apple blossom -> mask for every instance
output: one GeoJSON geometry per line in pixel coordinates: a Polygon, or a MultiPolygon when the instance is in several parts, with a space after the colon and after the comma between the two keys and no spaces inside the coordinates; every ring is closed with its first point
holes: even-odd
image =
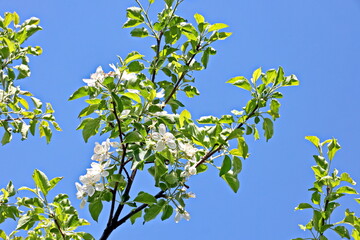
{"type": "Polygon", "coordinates": [[[173,134],[169,132],[166,132],[166,127],[164,124],[160,124],[159,127],[159,132],[155,132],[151,134],[151,138],[155,141],[157,141],[156,147],[156,151],[160,152],[164,150],[166,147],[166,146],[170,148],[171,149],[175,149],[176,147],[175,138],[173,134]]]}

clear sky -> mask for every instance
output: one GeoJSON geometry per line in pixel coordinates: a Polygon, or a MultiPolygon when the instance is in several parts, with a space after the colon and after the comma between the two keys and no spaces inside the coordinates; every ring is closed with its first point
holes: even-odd
{"type": "MultiPolygon", "coordinates": [[[[287,74],[296,74],[302,86],[284,89],[281,110],[281,118],[275,122],[275,136],[267,143],[262,139],[256,142],[249,138],[251,157],[244,162],[243,171],[240,175],[241,187],[235,195],[219,176],[217,171],[211,171],[192,178],[190,183],[191,189],[198,197],[187,202],[187,208],[192,218],[189,222],[183,221],[177,224],[171,219],[164,222],[157,220],[143,225],[139,222],[132,226],[127,224],[116,230],[111,239],[211,239],[278,240],[309,236],[298,229],[297,224],[305,224],[310,218],[311,211],[295,212],[294,208],[298,203],[310,200],[310,193],[306,190],[312,186],[313,176],[310,168],[313,164],[312,156],[317,150],[303,138],[307,135],[317,135],[323,140],[333,137],[338,139],[343,149],[336,154],[334,165],[341,171],[347,171],[360,183],[359,135],[360,131],[359,95],[360,83],[358,74],[360,67],[360,0],[228,0],[224,1],[208,0],[185,0],[178,13],[193,22],[193,13],[201,13],[210,23],[221,22],[228,24],[233,34],[229,39],[214,44],[219,53],[210,59],[208,69],[200,73],[195,73],[201,96],[185,101],[193,117],[225,114],[234,109],[241,109],[249,98],[244,91],[225,83],[229,78],[240,75],[248,76],[261,65],[264,70],[283,66],[287,74]]],[[[31,174],[34,168],[42,170],[50,177],[65,176],[56,191],[69,193],[73,205],[79,206],[74,183],[90,164],[94,143],[106,138],[93,138],[85,145],[80,132],[75,130],[80,121],[76,116],[85,105],[84,100],[66,101],[72,92],[84,84],[81,79],[86,78],[100,65],[109,71],[108,64],[117,62],[116,55],[125,56],[129,52],[136,50],[150,57],[148,46],[154,44],[152,38],[136,39],[130,37],[129,30],[120,28],[126,19],[125,9],[136,4],[133,0],[107,0],[103,1],[85,0],[48,1],[44,0],[0,0],[0,13],[16,11],[23,20],[32,16],[40,18],[43,31],[37,33],[29,43],[43,47],[43,55],[31,58],[32,76],[28,79],[18,81],[22,88],[29,90],[42,100],[53,104],[57,119],[64,131],[54,133],[52,142],[48,145],[37,137],[21,142],[18,137],[5,147],[0,147],[0,186],[4,187],[11,178],[17,188],[24,185],[32,186],[31,174]]],[[[107,213],[100,217],[99,224],[93,223],[91,227],[83,228],[98,238],[105,223],[107,213]]],[[[349,197],[342,205],[360,213],[360,207],[349,197]]],[[[80,211],[80,216],[90,219],[86,209],[80,211]]]]}

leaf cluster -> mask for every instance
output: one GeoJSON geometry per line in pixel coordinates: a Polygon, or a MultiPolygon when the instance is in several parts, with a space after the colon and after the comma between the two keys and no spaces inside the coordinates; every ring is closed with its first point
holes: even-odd
{"type": "Polygon", "coordinates": [[[40,100],[36,98],[28,91],[24,91],[14,84],[14,80],[20,80],[30,76],[29,59],[29,55],[39,56],[42,52],[41,47],[24,46],[26,40],[42,28],[38,25],[40,21],[38,18],[33,17],[21,23],[17,12],[12,13],[6,12],[4,18],[0,17],[0,110],[0,126],[3,130],[2,145],[9,143],[11,141],[13,133],[20,133],[23,140],[27,139],[28,133],[34,135],[37,127],[41,137],[45,136],[48,143],[49,143],[52,135],[51,124],[56,130],[60,131],[61,129],[55,121],[55,117],[53,115],[54,111],[50,103],[46,103],[46,109],[40,100]]]}
{"type": "MultiPolygon", "coordinates": [[[[338,169],[332,169],[331,166],[333,159],[337,151],[341,148],[336,139],[330,139],[322,142],[315,136],[308,136],[305,138],[315,145],[318,151],[318,155],[313,156],[316,163],[312,168],[316,180],[315,181],[312,188],[308,190],[312,192],[311,203],[300,203],[294,210],[312,209],[313,213],[313,218],[305,225],[298,225],[303,231],[307,230],[311,232],[313,237],[305,239],[320,240],[324,240],[328,239],[325,235],[327,231],[331,230],[335,232],[343,239],[348,239],[352,236],[355,240],[360,239],[360,218],[356,217],[353,212],[347,209],[345,212],[345,217],[342,221],[336,222],[331,221],[331,216],[336,208],[340,206],[339,200],[348,195],[359,194],[354,188],[348,185],[355,185],[356,183],[347,172],[339,174],[338,169]],[[323,154],[323,148],[327,143],[327,153],[323,154]],[[350,225],[352,231],[351,233],[345,225],[350,225]]],[[[300,240],[304,238],[297,238],[293,240],[300,240]]],[[[359,203],[360,205],[360,199],[355,199],[359,203]]]]}
{"type": "Polygon", "coordinates": [[[74,232],[78,227],[90,224],[85,219],[79,218],[77,210],[71,204],[66,194],[59,194],[54,197],[52,202],[48,202],[48,192],[58,184],[62,177],[57,177],[49,180],[45,174],[39,170],[35,169],[32,177],[36,188],[22,187],[15,191],[14,185],[10,181],[6,188],[1,189],[2,193],[0,196],[0,223],[2,223],[7,219],[12,219],[18,222],[15,230],[8,234],[3,230],[0,229],[0,238],[7,240],[11,239],[22,240],[42,239],[46,240],[51,239],[59,239],[68,240],[73,239],[82,240],[80,239],[90,240],[94,239],[90,234],[83,232],[74,232]],[[11,202],[18,191],[25,191],[35,196],[33,197],[17,197],[15,203],[11,202]],[[21,230],[26,230],[26,236],[22,237],[21,230]]]}

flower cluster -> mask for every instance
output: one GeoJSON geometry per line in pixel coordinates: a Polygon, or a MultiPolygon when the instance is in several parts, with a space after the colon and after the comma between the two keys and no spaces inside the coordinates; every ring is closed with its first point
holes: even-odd
{"type": "Polygon", "coordinates": [[[103,191],[105,188],[104,183],[99,181],[101,180],[109,175],[108,171],[111,162],[110,157],[111,156],[110,147],[119,148],[120,144],[116,142],[110,142],[110,138],[100,144],[96,142],[94,149],[94,153],[91,159],[98,162],[91,162],[91,168],[88,168],[86,174],[79,177],[81,184],[77,182],[75,183],[77,190],[76,194],[77,198],[82,200],[80,206],[81,208],[85,206],[86,202],[86,198],[87,196],[91,197],[96,191],[103,191]]]}
{"type": "Polygon", "coordinates": [[[155,151],[160,152],[164,150],[167,147],[171,149],[176,149],[176,145],[175,138],[173,134],[169,132],[166,132],[166,127],[164,124],[160,124],[158,130],[159,128],[159,132],[153,132],[151,135],[152,140],[156,141],[156,147],[155,151]]]}
{"type": "Polygon", "coordinates": [[[178,223],[181,219],[185,219],[185,220],[189,221],[191,217],[190,216],[190,215],[186,210],[181,207],[177,207],[176,209],[175,222],[178,223]]]}
{"type": "Polygon", "coordinates": [[[129,73],[125,71],[121,72],[119,70],[114,64],[111,64],[109,65],[114,71],[107,73],[104,72],[101,66],[100,66],[97,68],[95,73],[91,74],[90,79],[83,79],[83,80],[88,86],[93,87],[100,87],[102,83],[106,77],[113,77],[118,78],[124,81],[127,81],[135,79],[137,77],[135,73],[129,73]]]}

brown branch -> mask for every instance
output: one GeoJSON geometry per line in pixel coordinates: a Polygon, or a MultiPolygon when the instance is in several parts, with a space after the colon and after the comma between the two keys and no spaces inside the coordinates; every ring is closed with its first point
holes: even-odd
{"type": "MultiPolygon", "coordinates": [[[[178,80],[175,85],[168,97],[165,101],[165,105],[164,104],[163,109],[167,103],[168,103],[177,90],[181,82],[184,78],[188,72],[189,71],[184,71],[186,72],[183,72],[178,80]]],[[[198,54],[196,53],[194,54],[193,54],[191,58],[190,58],[188,62],[186,62],[186,66],[189,66],[191,62],[195,57],[198,54]]],[[[198,47],[197,51],[199,49],[198,47]]]]}
{"type": "Polygon", "coordinates": [[[63,239],[66,240],[66,236],[65,234],[61,228],[61,227],[57,219],[56,220],[56,216],[53,214],[51,214],[52,219],[53,217],[54,222],[60,233],[63,239]]]}
{"type": "MultiPolygon", "coordinates": [[[[124,223],[134,215],[148,206],[148,204],[142,204],[142,205],[133,210],[126,215],[118,221],[114,222],[109,226],[107,226],[99,240],[106,240],[115,229],[124,223]]],[[[161,191],[154,196],[157,199],[163,197],[165,197],[164,192],[165,191],[161,191]]]]}
{"type": "MultiPolygon", "coordinates": [[[[197,167],[203,163],[218,151],[224,146],[224,144],[220,144],[221,145],[217,145],[219,146],[215,148],[216,144],[197,164],[194,166],[197,167]]],[[[247,115],[246,119],[235,128],[234,131],[237,129],[241,128],[255,113],[259,108],[259,105],[257,104],[251,113],[247,115]]],[[[229,140],[229,136],[232,134],[230,132],[230,134],[225,140],[225,142],[229,140]]]]}
{"type": "MultiPolygon", "coordinates": [[[[137,172],[137,170],[136,168],[132,171],[131,176],[128,180],[128,182],[122,198],[124,199],[121,201],[127,201],[127,198],[129,198],[129,194],[135,177],[137,172]]],[[[113,218],[113,221],[117,221],[125,205],[123,202],[118,206],[118,207],[113,218]]]]}
{"type": "Polygon", "coordinates": [[[155,59],[156,59],[154,62],[154,67],[152,75],[151,80],[154,84],[155,80],[155,79],[157,71],[156,66],[159,60],[160,54],[160,50],[161,40],[163,35],[163,31],[161,31],[158,38],[156,39],[157,43],[156,55],[155,59]]]}

